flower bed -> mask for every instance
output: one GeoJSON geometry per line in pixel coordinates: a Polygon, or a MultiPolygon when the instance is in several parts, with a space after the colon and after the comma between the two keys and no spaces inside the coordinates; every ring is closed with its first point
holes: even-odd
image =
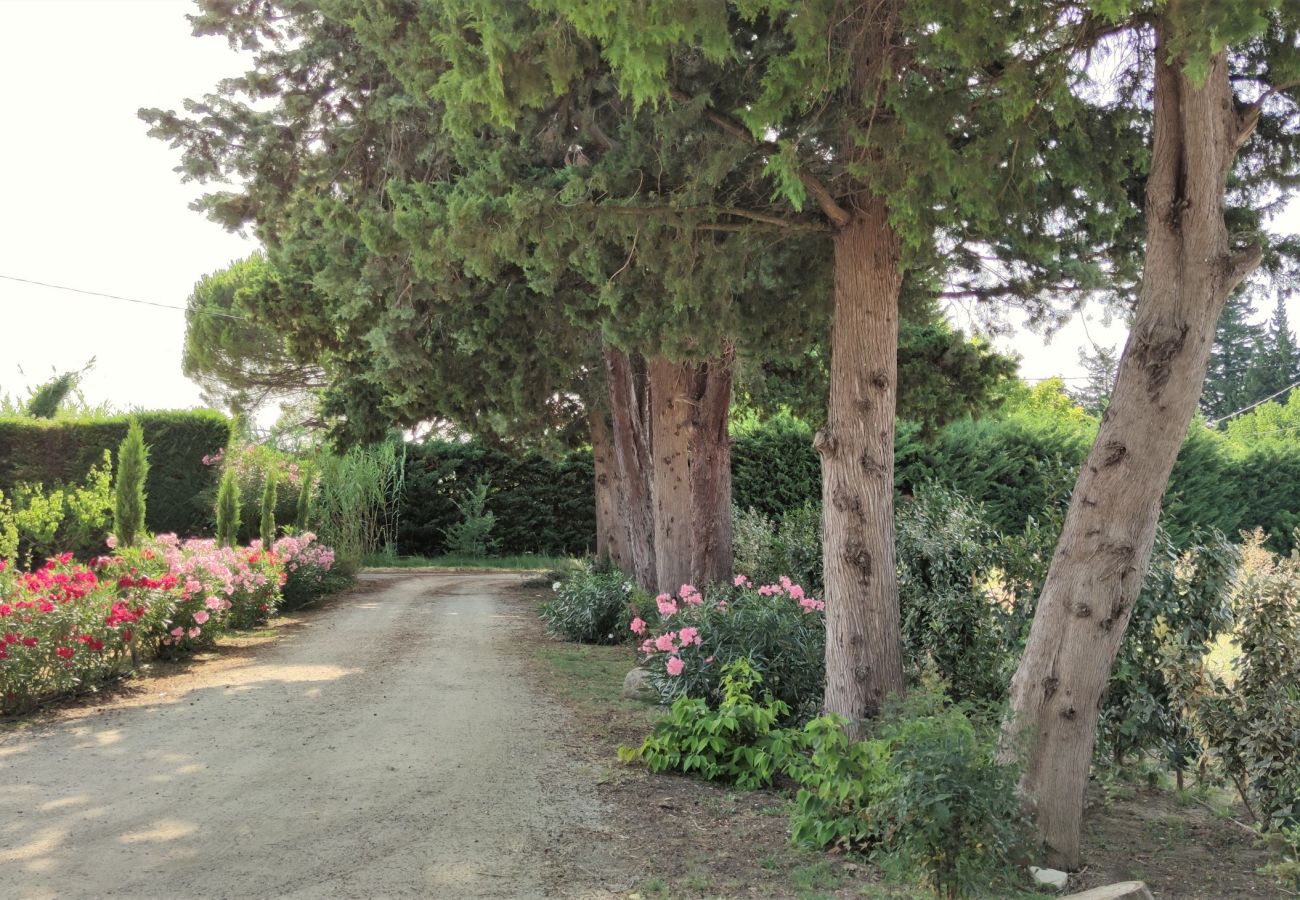
{"type": "Polygon", "coordinates": [[[49,697],[78,693],[131,669],[143,659],[155,655],[176,656],[210,645],[222,631],[261,625],[277,610],[283,585],[298,577],[298,592],[320,589],[333,561],[333,553],[309,535],[280,541],[269,553],[256,543],[247,547],[220,547],[210,540],[180,540],[174,535],[160,535],[134,548],[93,560],[89,566],[73,561],[71,554],[60,555],[35,572],[19,572],[0,559],[0,714],[24,710],[49,697]]]}

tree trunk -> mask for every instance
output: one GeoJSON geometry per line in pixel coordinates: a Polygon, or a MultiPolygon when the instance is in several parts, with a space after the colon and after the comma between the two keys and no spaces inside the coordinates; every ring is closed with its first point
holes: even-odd
{"type": "Polygon", "coordinates": [[[860,735],[862,720],[878,712],[888,695],[904,690],[899,609],[895,566],[893,460],[895,421],[898,293],[901,285],[899,241],[882,200],[860,194],[849,221],[840,227],[834,238],[834,312],[827,425],[814,439],[822,464],[824,572],[827,628],[825,710],[848,718],[850,735],[860,735]]]}
{"type": "Polygon", "coordinates": [[[605,348],[604,353],[610,400],[614,457],[623,506],[619,531],[624,541],[625,568],[643,588],[654,590],[656,583],[652,477],[651,436],[649,424],[649,393],[644,361],[637,354],[630,355],[613,348],[605,348]]]}
{"type": "Polygon", "coordinates": [[[1022,788],[1047,850],[1046,864],[1069,870],[1079,867],[1082,818],[1100,702],[1149,564],[1163,491],[1198,402],[1218,315],[1228,294],[1258,262],[1258,253],[1232,257],[1222,211],[1226,177],[1237,149],[1252,125],[1235,114],[1224,54],[1212,57],[1207,80],[1199,86],[1186,77],[1181,59],[1168,59],[1169,24],[1157,24],[1153,144],[1151,170],[1146,189],[1146,263],[1132,330],[1119,364],[1114,392],[1094,444],[1078,478],[1060,537],[1038,604],[1025,652],[1011,685],[1012,716],[1007,729],[1007,755],[1023,754],[1022,788]]]}
{"type": "Polygon", "coordinates": [[[692,481],[689,461],[693,417],[692,390],[695,379],[695,365],[658,358],[650,362],[650,395],[653,460],[654,537],[656,565],[656,589],[663,592],[675,592],[692,578],[692,481]]]}
{"type": "Polygon", "coordinates": [[[692,582],[698,586],[731,580],[733,556],[731,509],[731,460],[729,434],[729,415],[732,387],[733,345],[726,344],[721,357],[696,365],[692,395],[694,403],[690,447],[692,554],[690,569],[692,582]]]}
{"type": "Polygon", "coordinates": [[[594,470],[596,522],[596,555],[599,560],[607,560],[618,568],[626,570],[624,528],[619,511],[622,507],[622,502],[609,416],[603,408],[595,407],[589,411],[590,432],[594,470]]]}

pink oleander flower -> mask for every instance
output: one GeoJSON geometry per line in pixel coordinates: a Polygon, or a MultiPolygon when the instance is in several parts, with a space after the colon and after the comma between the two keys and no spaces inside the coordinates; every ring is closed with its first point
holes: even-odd
{"type": "Polygon", "coordinates": [[[661,594],[656,599],[658,610],[662,617],[669,617],[677,613],[678,609],[676,601],[666,594],[661,594]]]}
{"type": "Polygon", "coordinates": [[[679,656],[672,656],[667,660],[666,667],[667,674],[672,677],[679,677],[685,669],[685,663],[679,656]]]}
{"type": "Polygon", "coordinates": [[[675,640],[676,634],[670,631],[657,637],[654,641],[654,645],[657,650],[664,652],[673,652],[676,648],[675,640]]]}
{"type": "Polygon", "coordinates": [[[799,585],[795,584],[790,587],[788,592],[790,597],[798,601],[804,599],[805,595],[804,589],[799,585]]]}
{"type": "Polygon", "coordinates": [[[176,627],[171,630],[170,633],[174,638],[179,639],[184,635],[184,629],[180,627],[176,627]]]}
{"type": "Polygon", "coordinates": [[[208,609],[215,611],[219,610],[223,608],[223,601],[219,598],[215,596],[210,596],[206,598],[205,603],[208,609]]]}
{"type": "Polygon", "coordinates": [[[205,624],[209,619],[209,613],[205,610],[196,611],[193,616],[194,621],[199,625],[205,624]]]}
{"type": "Polygon", "coordinates": [[[678,639],[683,647],[693,644],[698,645],[703,642],[699,635],[697,628],[689,626],[682,628],[678,633],[678,639]]]}
{"type": "Polygon", "coordinates": [[[193,627],[188,630],[188,635],[191,639],[196,638],[201,634],[201,629],[198,627],[193,627]]]}
{"type": "Polygon", "coordinates": [[[646,631],[647,627],[647,623],[639,617],[635,617],[630,624],[630,629],[634,634],[643,635],[646,631]]]}
{"type": "Polygon", "coordinates": [[[750,587],[751,585],[750,579],[743,575],[736,575],[733,583],[735,587],[750,587]]]}
{"type": "Polygon", "coordinates": [[[793,585],[792,580],[788,576],[782,575],[778,580],[780,585],[784,590],[789,591],[793,585]]]}
{"type": "Polygon", "coordinates": [[[642,642],[639,649],[642,654],[649,654],[655,652],[654,641],[647,639],[642,642]]]}
{"type": "Polygon", "coordinates": [[[105,541],[106,546],[110,549],[114,549],[118,546],[118,542],[115,536],[110,534],[105,541]]]}

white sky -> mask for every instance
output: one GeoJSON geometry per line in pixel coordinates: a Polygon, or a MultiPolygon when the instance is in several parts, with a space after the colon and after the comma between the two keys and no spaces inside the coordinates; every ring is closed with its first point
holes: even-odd
{"type": "MultiPolygon", "coordinates": [[[[202,188],[179,183],[177,152],[148,137],[135,111],[142,106],[178,108],[183,98],[201,96],[221,78],[240,71],[240,59],[220,38],[193,39],[184,15],[192,9],[188,0],[0,0],[0,85],[4,86],[0,151],[0,274],[182,306],[197,278],[251,252],[255,243],[228,233],[187,207],[202,188]]],[[[0,393],[21,396],[52,373],[81,367],[93,356],[98,362],[81,387],[90,403],[108,401],[118,408],[181,408],[200,404],[199,391],[179,370],[185,321],[182,313],[0,280],[0,393]]],[[[1075,321],[1045,346],[1041,338],[1026,331],[997,343],[1021,354],[1024,377],[1079,376],[1078,349],[1087,343],[1084,327],[1075,321]]],[[[1093,323],[1086,330],[1099,345],[1122,345],[1124,328],[1093,323]]],[[[1293,206],[1284,230],[1300,230],[1300,207],[1293,206]]],[[[1291,306],[1292,324],[1300,324],[1299,299],[1291,306]]]]}

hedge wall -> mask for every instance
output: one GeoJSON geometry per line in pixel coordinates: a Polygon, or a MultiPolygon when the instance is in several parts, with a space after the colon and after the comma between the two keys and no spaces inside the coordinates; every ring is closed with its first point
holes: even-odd
{"type": "Polygon", "coordinates": [[[491,537],[499,542],[498,552],[505,555],[529,553],[581,554],[595,548],[594,471],[590,453],[576,452],[556,462],[534,453],[518,458],[474,444],[436,441],[408,446],[404,489],[399,520],[398,551],[403,554],[432,556],[444,552],[445,531],[462,517],[455,504],[481,476],[491,481],[487,507],[497,518],[491,537]]]}
{"type": "MultiPolygon", "coordinates": [[[[399,544],[402,553],[431,554],[441,551],[443,530],[459,519],[452,499],[482,473],[494,483],[489,508],[495,513],[502,552],[583,551],[594,545],[594,508],[590,455],[576,452],[557,464],[535,455],[519,461],[471,444],[431,444],[411,446],[399,544]]],[[[922,442],[913,427],[900,423],[896,448],[896,485],[904,493],[927,481],[940,481],[984,505],[991,522],[1008,533],[1018,533],[1030,517],[1040,517],[1045,507],[1066,497],[1095,434],[1095,422],[1086,418],[1033,412],[950,425],[932,441],[922,442]]],[[[1195,425],[1176,463],[1165,499],[1165,527],[1176,542],[1183,542],[1195,527],[1213,526],[1234,538],[1238,531],[1262,527],[1270,536],[1270,546],[1283,553],[1292,550],[1292,531],[1300,525],[1300,444],[1242,450],[1221,435],[1195,425]]],[[[736,505],[774,516],[820,498],[820,470],[809,427],[785,418],[733,438],[733,495],[736,505]]]]}
{"type": "Polygon", "coordinates": [[[226,446],[229,439],[229,422],[225,416],[212,410],[141,412],[142,413],[89,420],[38,420],[14,417],[0,418],[0,490],[9,493],[17,482],[56,484],[80,481],[108,448],[115,456],[132,416],[140,421],[150,452],[150,465],[147,482],[147,527],[154,532],[175,532],[184,536],[208,532],[212,515],[207,502],[217,471],[202,464],[202,457],[226,446]]]}

